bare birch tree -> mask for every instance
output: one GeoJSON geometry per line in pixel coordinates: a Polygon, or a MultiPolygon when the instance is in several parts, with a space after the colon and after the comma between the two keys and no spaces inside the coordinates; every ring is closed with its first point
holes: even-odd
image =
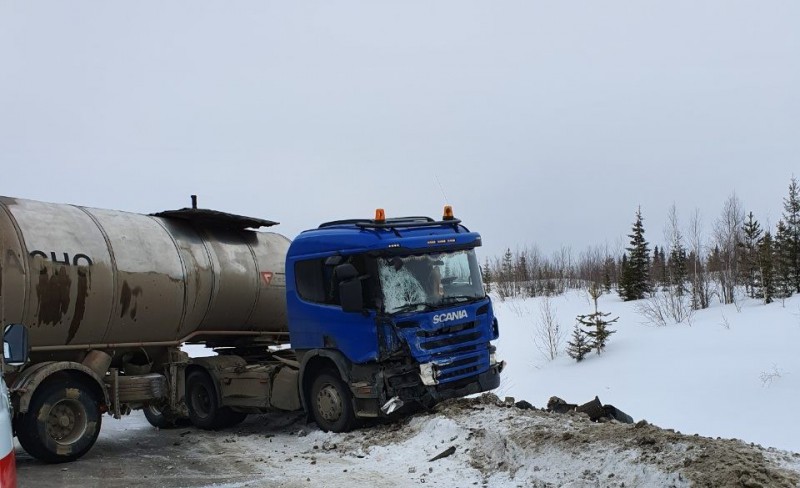
{"type": "Polygon", "coordinates": [[[704,264],[707,251],[704,242],[702,219],[700,210],[696,208],[690,220],[689,227],[689,239],[690,255],[689,270],[691,277],[691,282],[692,308],[696,310],[708,308],[710,303],[710,287],[706,269],[704,264]]]}
{"type": "Polygon", "coordinates": [[[739,243],[742,239],[742,229],[745,219],[745,213],[741,202],[734,191],[725,202],[722,212],[716,221],[714,227],[714,243],[719,250],[720,268],[717,272],[715,277],[720,286],[721,298],[724,304],[730,304],[736,302],[735,288],[738,282],[739,243]]]}
{"type": "Polygon", "coordinates": [[[566,332],[561,326],[556,316],[556,309],[553,305],[550,297],[543,297],[540,302],[538,319],[535,323],[534,334],[534,343],[537,348],[547,359],[552,360],[556,358],[563,342],[565,338],[566,332]]]}

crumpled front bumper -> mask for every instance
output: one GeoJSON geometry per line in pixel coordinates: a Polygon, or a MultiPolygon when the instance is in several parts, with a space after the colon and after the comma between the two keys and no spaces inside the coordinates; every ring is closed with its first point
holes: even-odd
{"type": "Polygon", "coordinates": [[[492,390],[500,385],[500,374],[505,366],[505,360],[492,365],[488,371],[471,378],[467,381],[457,382],[454,385],[449,383],[426,387],[427,393],[436,403],[447,399],[456,398],[492,390]]]}

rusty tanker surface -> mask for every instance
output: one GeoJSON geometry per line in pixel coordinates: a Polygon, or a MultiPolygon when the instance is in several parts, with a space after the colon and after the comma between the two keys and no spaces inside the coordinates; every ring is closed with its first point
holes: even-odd
{"type": "Polygon", "coordinates": [[[0,232],[3,237],[2,258],[3,323],[24,323],[30,330],[33,359],[82,360],[82,354],[91,349],[114,349],[114,366],[129,351],[143,350],[156,356],[163,346],[210,340],[220,344],[233,343],[247,337],[268,339],[272,341],[288,340],[286,317],[284,259],[290,241],[279,234],[247,230],[243,227],[271,222],[194,209],[148,215],[0,197],[0,232]]]}
{"type": "Polygon", "coordinates": [[[289,240],[280,234],[250,230],[276,223],[193,207],[148,215],[0,197],[0,314],[4,325],[19,323],[27,327],[31,360],[19,366],[3,365],[14,411],[14,430],[23,448],[36,458],[51,463],[68,462],[83,456],[95,443],[105,413],[117,419],[140,408],[154,426],[167,429],[188,421],[204,429],[219,429],[240,423],[247,414],[277,409],[292,410],[301,408],[297,384],[298,368],[291,351],[275,351],[274,346],[288,343],[284,266],[289,240]],[[215,349],[217,356],[192,359],[180,348],[185,343],[201,343],[215,349]]]}

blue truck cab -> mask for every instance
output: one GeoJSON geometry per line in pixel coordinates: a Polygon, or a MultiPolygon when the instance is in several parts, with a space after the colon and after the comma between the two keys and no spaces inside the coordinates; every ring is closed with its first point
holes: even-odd
{"type": "Polygon", "coordinates": [[[305,408],[322,429],[338,432],[350,430],[359,418],[387,417],[397,412],[430,406],[445,399],[491,390],[498,387],[504,363],[497,361],[491,341],[498,338],[499,330],[490,299],[484,290],[474,248],[481,245],[481,235],[466,229],[447,206],[442,221],[426,217],[385,218],[382,210],[377,210],[375,219],[333,221],[302,233],[290,244],[286,261],[287,311],[291,343],[300,364],[300,394],[305,408]]]}

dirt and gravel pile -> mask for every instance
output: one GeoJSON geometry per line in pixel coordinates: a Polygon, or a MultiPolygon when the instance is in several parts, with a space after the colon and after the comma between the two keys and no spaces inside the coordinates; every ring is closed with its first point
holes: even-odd
{"type": "Polygon", "coordinates": [[[502,401],[490,393],[474,399],[461,399],[443,403],[434,410],[391,425],[381,425],[341,437],[339,447],[342,452],[357,452],[363,456],[380,447],[425,442],[443,452],[455,462],[463,462],[481,473],[483,484],[517,486],[594,486],[627,487],[633,486],[762,487],[800,487],[800,454],[764,448],[736,440],[707,438],[660,428],[642,420],[632,425],[615,422],[591,422],[585,414],[557,414],[534,408],[518,408],[513,401],[502,401]]]}
{"type": "Polygon", "coordinates": [[[632,425],[615,422],[591,422],[585,414],[567,414],[568,419],[564,420],[561,415],[534,409],[519,410],[491,395],[485,395],[475,400],[463,400],[442,408],[470,409],[503,406],[515,412],[506,418],[507,439],[524,451],[558,447],[577,456],[591,458],[604,452],[638,452],[636,463],[655,466],[667,473],[676,473],[679,480],[686,479],[694,486],[709,487],[729,486],[758,487],[800,487],[800,475],[787,467],[800,465],[800,454],[768,449],[731,439],[714,439],[693,435],[685,435],[670,429],[663,429],[642,420],[632,425]]]}

